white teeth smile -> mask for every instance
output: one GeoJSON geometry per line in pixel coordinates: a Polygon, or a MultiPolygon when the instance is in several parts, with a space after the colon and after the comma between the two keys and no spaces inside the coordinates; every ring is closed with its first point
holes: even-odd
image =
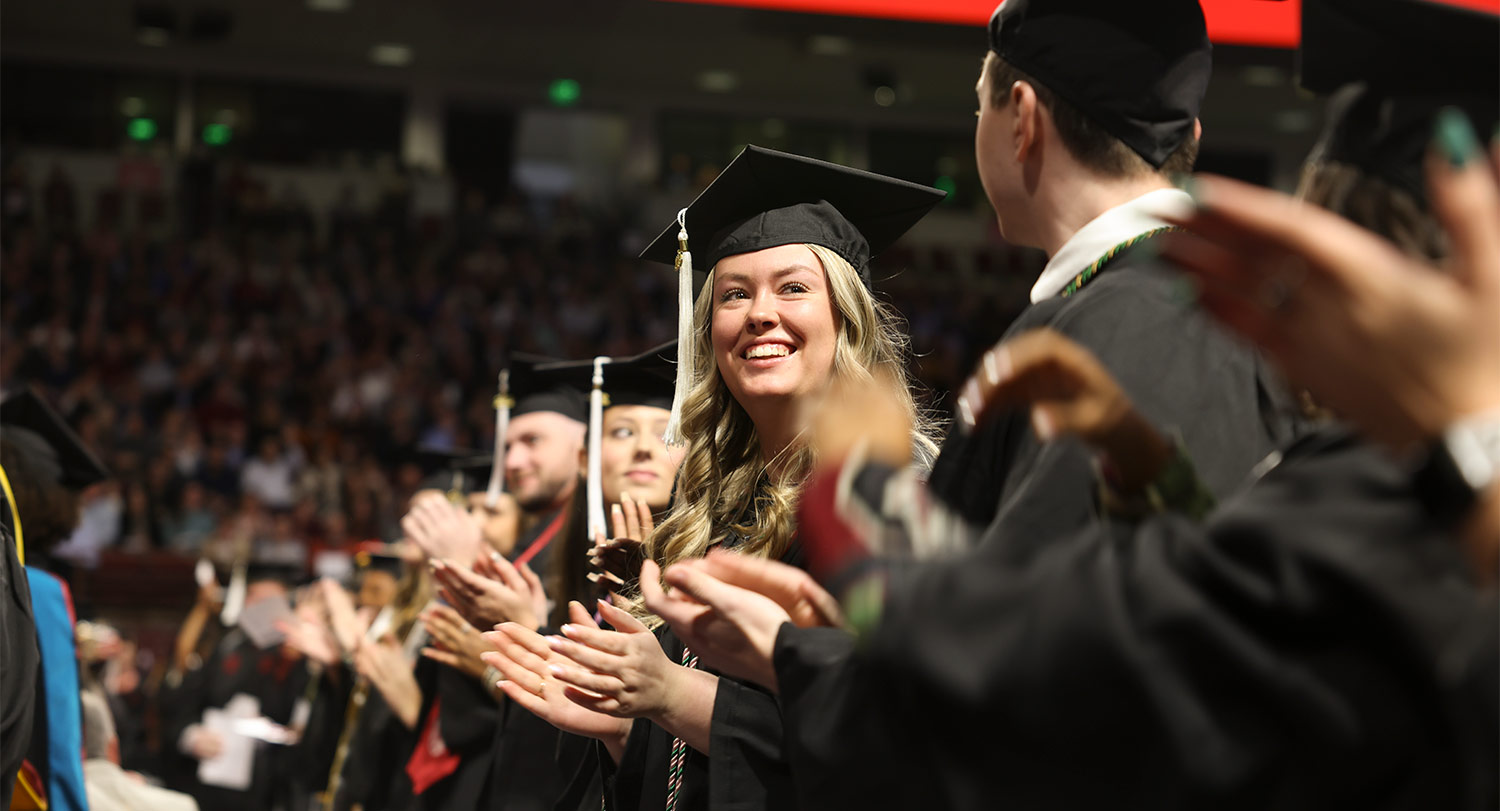
{"type": "Polygon", "coordinates": [[[791,349],[787,346],[783,344],[768,343],[751,346],[744,354],[745,359],[754,359],[774,357],[785,357],[791,354],[791,349]]]}

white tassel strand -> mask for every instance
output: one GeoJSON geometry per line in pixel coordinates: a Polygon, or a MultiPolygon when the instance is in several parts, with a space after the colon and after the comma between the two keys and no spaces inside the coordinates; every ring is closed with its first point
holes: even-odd
{"type": "Polygon", "coordinates": [[[601,451],[603,396],[603,366],[612,359],[602,356],[594,358],[592,385],[589,398],[588,448],[587,471],[587,538],[591,541],[605,530],[605,516],[602,489],[602,460],[601,451]]]}
{"type": "Polygon", "coordinates": [[[495,400],[496,418],[492,469],[486,493],[486,506],[493,510],[498,506],[500,496],[504,488],[505,444],[512,403],[509,390],[509,369],[504,369],[499,372],[498,393],[495,400]]]}
{"type": "Polygon", "coordinates": [[[677,214],[680,228],[678,239],[679,245],[676,263],[678,278],[678,326],[677,369],[674,396],[669,420],[664,436],[665,443],[670,446],[681,446],[687,443],[682,431],[682,414],[683,402],[691,387],[696,351],[693,335],[693,268],[691,254],[688,249],[688,235],[685,224],[686,207],[677,214]]]}

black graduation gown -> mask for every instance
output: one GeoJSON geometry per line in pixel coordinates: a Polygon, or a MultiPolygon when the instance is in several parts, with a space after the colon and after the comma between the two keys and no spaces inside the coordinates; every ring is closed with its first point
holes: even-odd
{"type": "MultiPolygon", "coordinates": [[[[791,770],[782,745],[782,721],[775,697],[759,687],[720,675],[712,716],[708,756],[688,746],[684,759],[683,776],[677,808],[745,811],[798,808],[791,770]]],[[[649,811],[665,807],[673,736],[652,722],[639,718],[635,723],[618,767],[601,744],[595,747],[610,811],[649,811]]],[[[674,661],[681,662],[683,643],[665,626],[657,632],[666,653],[674,661]]]]}
{"type": "Polygon", "coordinates": [[[1025,563],[991,545],[954,561],[889,566],[882,622],[858,647],[839,630],[782,628],[774,653],[792,761],[816,778],[799,781],[808,808],[1121,808],[1166,809],[1494,808],[1497,777],[1495,598],[1476,589],[1454,543],[1413,497],[1407,475],[1375,451],[1346,437],[1319,434],[1293,444],[1278,467],[1199,524],[1171,514],[1138,524],[1100,524],[1041,548],[1025,563]]]}
{"type": "MultiPolygon", "coordinates": [[[[297,701],[304,693],[308,676],[304,661],[284,657],[278,645],[261,651],[240,629],[230,630],[203,666],[185,678],[174,699],[175,717],[166,745],[175,748],[182,732],[189,724],[200,722],[205,708],[224,707],[235,694],[244,693],[258,698],[262,715],[280,724],[289,724],[297,701]]],[[[289,746],[257,745],[250,787],[244,792],[196,783],[195,774],[190,789],[202,808],[258,810],[291,803],[290,791],[296,771],[289,746]]]]}
{"type": "MultiPolygon", "coordinates": [[[[1054,297],[1028,307],[1006,331],[1007,338],[1037,327],[1050,327],[1085,347],[1101,361],[1151,424],[1179,434],[1205,483],[1220,499],[1241,487],[1255,464],[1305,430],[1294,403],[1265,363],[1252,351],[1230,337],[1183,298],[1177,277],[1141,256],[1140,250],[1158,238],[1151,238],[1117,256],[1095,279],[1069,298],[1054,297]]],[[[987,421],[970,435],[951,433],[928,479],[933,493],[968,522],[985,528],[977,542],[982,545],[1002,543],[1020,560],[1086,524],[1094,517],[1092,452],[1073,437],[1045,444],[1037,441],[1026,410],[1015,410],[987,421]]]]}
{"type": "MultiPolygon", "coordinates": [[[[719,811],[793,810],[799,808],[792,765],[783,742],[783,722],[776,697],[758,686],[720,674],[711,719],[709,753],[705,755],[688,746],[684,760],[684,773],[677,808],[719,811]]],[[[666,800],[673,736],[652,722],[637,719],[617,768],[602,744],[595,744],[595,755],[610,811],[651,811],[662,808],[666,800]]],[[[666,654],[673,662],[682,662],[684,644],[666,625],[656,632],[666,654]]],[[[782,561],[800,567],[804,565],[800,545],[794,542],[782,561]]],[[[731,536],[726,546],[737,545],[738,539],[731,536]]]]}
{"type": "Polygon", "coordinates": [[[340,666],[326,669],[317,677],[316,693],[312,698],[308,718],[301,738],[294,748],[302,785],[312,794],[319,794],[327,787],[339,740],[344,729],[354,676],[352,672],[340,666]]]}
{"type": "Polygon", "coordinates": [[[0,545],[5,546],[0,561],[0,808],[9,808],[15,777],[31,743],[40,668],[40,656],[31,609],[31,593],[25,573],[16,555],[15,542],[7,527],[0,527],[0,545]]]}
{"type": "Polygon", "coordinates": [[[404,768],[411,753],[416,733],[403,725],[377,690],[370,688],[360,709],[354,732],[350,739],[334,807],[340,811],[356,807],[369,811],[404,808],[411,802],[411,783],[404,768]]]}
{"type": "MultiPolygon", "coordinates": [[[[551,811],[558,802],[569,780],[579,769],[589,747],[583,739],[562,733],[542,719],[509,701],[505,701],[499,712],[499,720],[494,731],[493,773],[487,807],[509,811],[551,811]]],[[[567,519],[563,518],[555,533],[529,561],[534,572],[546,572],[553,552],[566,547],[564,533],[570,531],[567,519]]],[[[557,512],[542,517],[517,544],[518,554],[525,554],[563,513],[557,512]]],[[[593,808],[597,811],[598,795],[593,794],[593,808]]],[[[552,632],[544,628],[541,633],[546,634],[552,632]]]]}
{"type": "MultiPolygon", "coordinates": [[[[448,751],[458,756],[459,762],[455,770],[412,797],[411,808],[439,811],[462,808],[467,809],[484,807],[488,796],[494,753],[495,730],[499,722],[499,706],[478,680],[460,671],[424,657],[416,664],[416,675],[423,697],[415,732],[414,747],[424,746],[423,737],[435,701],[439,702],[436,717],[441,738],[448,751]]],[[[393,783],[410,783],[405,769],[414,749],[410,747],[400,765],[400,774],[391,775],[393,783]]],[[[400,790],[393,786],[392,796],[400,790]]]]}

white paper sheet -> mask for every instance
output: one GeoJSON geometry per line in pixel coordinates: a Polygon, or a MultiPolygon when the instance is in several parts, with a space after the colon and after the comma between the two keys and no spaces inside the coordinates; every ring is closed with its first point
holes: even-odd
{"type": "Polygon", "coordinates": [[[245,791],[250,786],[257,740],[236,731],[236,722],[260,717],[259,701],[255,697],[242,693],[234,695],[223,709],[211,708],[205,710],[202,722],[203,728],[217,733],[222,742],[222,750],[217,756],[199,761],[198,779],[204,784],[245,791]]]}

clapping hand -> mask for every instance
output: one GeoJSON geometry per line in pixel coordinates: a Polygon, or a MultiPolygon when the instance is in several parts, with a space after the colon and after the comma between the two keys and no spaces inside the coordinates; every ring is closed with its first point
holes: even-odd
{"type": "Polygon", "coordinates": [[[706,663],[724,673],[776,690],[777,685],[772,659],[776,637],[783,623],[792,622],[800,627],[843,626],[843,615],[836,600],[803,570],[783,564],[716,549],[705,559],[680,562],[667,570],[665,580],[675,591],[665,592],[656,584],[656,565],[649,562],[642,572],[642,592],[647,608],[666,620],[677,634],[706,663]]]}
{"type": "MultiPolygon", "coordinates": [[[[557,682],[551,672],[552,667],[577,668],[577,664],[553,649],[544,637],[532,630],[507,622],[493,632],[483,634],[496,650],[480,657],[485,663],[495,667],[505,677],[498,686],[511,700],[561,730],[601,740],[618,762],[632,725],[631,721],[590,709],[570,699],[573,688],[565,688],[557,682]]],[[[597,628],[587,611],[576,602],[568,607],[572,623],[597,628]]]]}
{"type": "Polygon", "coordinates": [[[452,561],[437,559],[431,561],[432,570],[438,582],[440,595],[473,625],[479,628],[489,628],[504,622],[515,622],[534,629],[540,626],[545,614],[545,597],[540,579],[525,563],[519,569],[507,561],[487,556],[476,560],[474,572],[452,561]]]}
{"type": "Polygon", "coordinates": [[[654,529],[654,519],[648,503],[635,501],[628,493],[622,493],[621,503],[611,506],[611,517],[613,538],[607,539],[600,534],[594,538],[594,546],[589,550],[590,562],[612,586],[623,587],[633,582],[639,575],[641,564],[644,560],[644,541],[654,529]]]}
{"type": "Polygon", "coordinates": [[[412,664],[407,659],[400,646],[392,636],[388,634],[377,641],[362,641],[355,652],[355,670],[373,685],[407,729],[415,729],[422,702],[422,695],[416,680],[412,664]]]}
{"type": "Polygon", "coordinates": [[[483,543],[480,523],[467,511],[449,502],[444,495],[434,492],[424,492],[415,499],[409,512],[401,521],[403,533],[426,553],[429,558],[450,560],[469,565],[481,554],[483,543]]]}
{"type": "Polygon", "coordinates": [[[487,641],[481,633],[468,623],[458,613],[448,606],[433,605],[421,615],[421,619],[430,636],[439,645],[422,648],[421,655],[477,678],[482,678],[485,667],[480,655],[494,650],[494,646],[487,641]]]}
{"type": "Polygon", "coordinates": [[[1494,171],[1500,164],[1500,145],[1488,163],[1463,115],[1449,112],[1440,121],[1446,155],[1429,157],[1428,173],[1431,210],[1450,236],[1451,256],[1442,268],[1408,257],[1384,239],[1326,211],[1274,192],[1216,176],[1196,176],[1189,187],[1198,205],[1193,214],[1174,220],[1189,231],[1171,235],[1161,254],[1198,282],[1200,303],[1218,319],[1265,350],[1292,381],[1379,440],[1399,449],[1438,434],[1457,419],[1500,408],[1500,194],[1494,171]]]}

